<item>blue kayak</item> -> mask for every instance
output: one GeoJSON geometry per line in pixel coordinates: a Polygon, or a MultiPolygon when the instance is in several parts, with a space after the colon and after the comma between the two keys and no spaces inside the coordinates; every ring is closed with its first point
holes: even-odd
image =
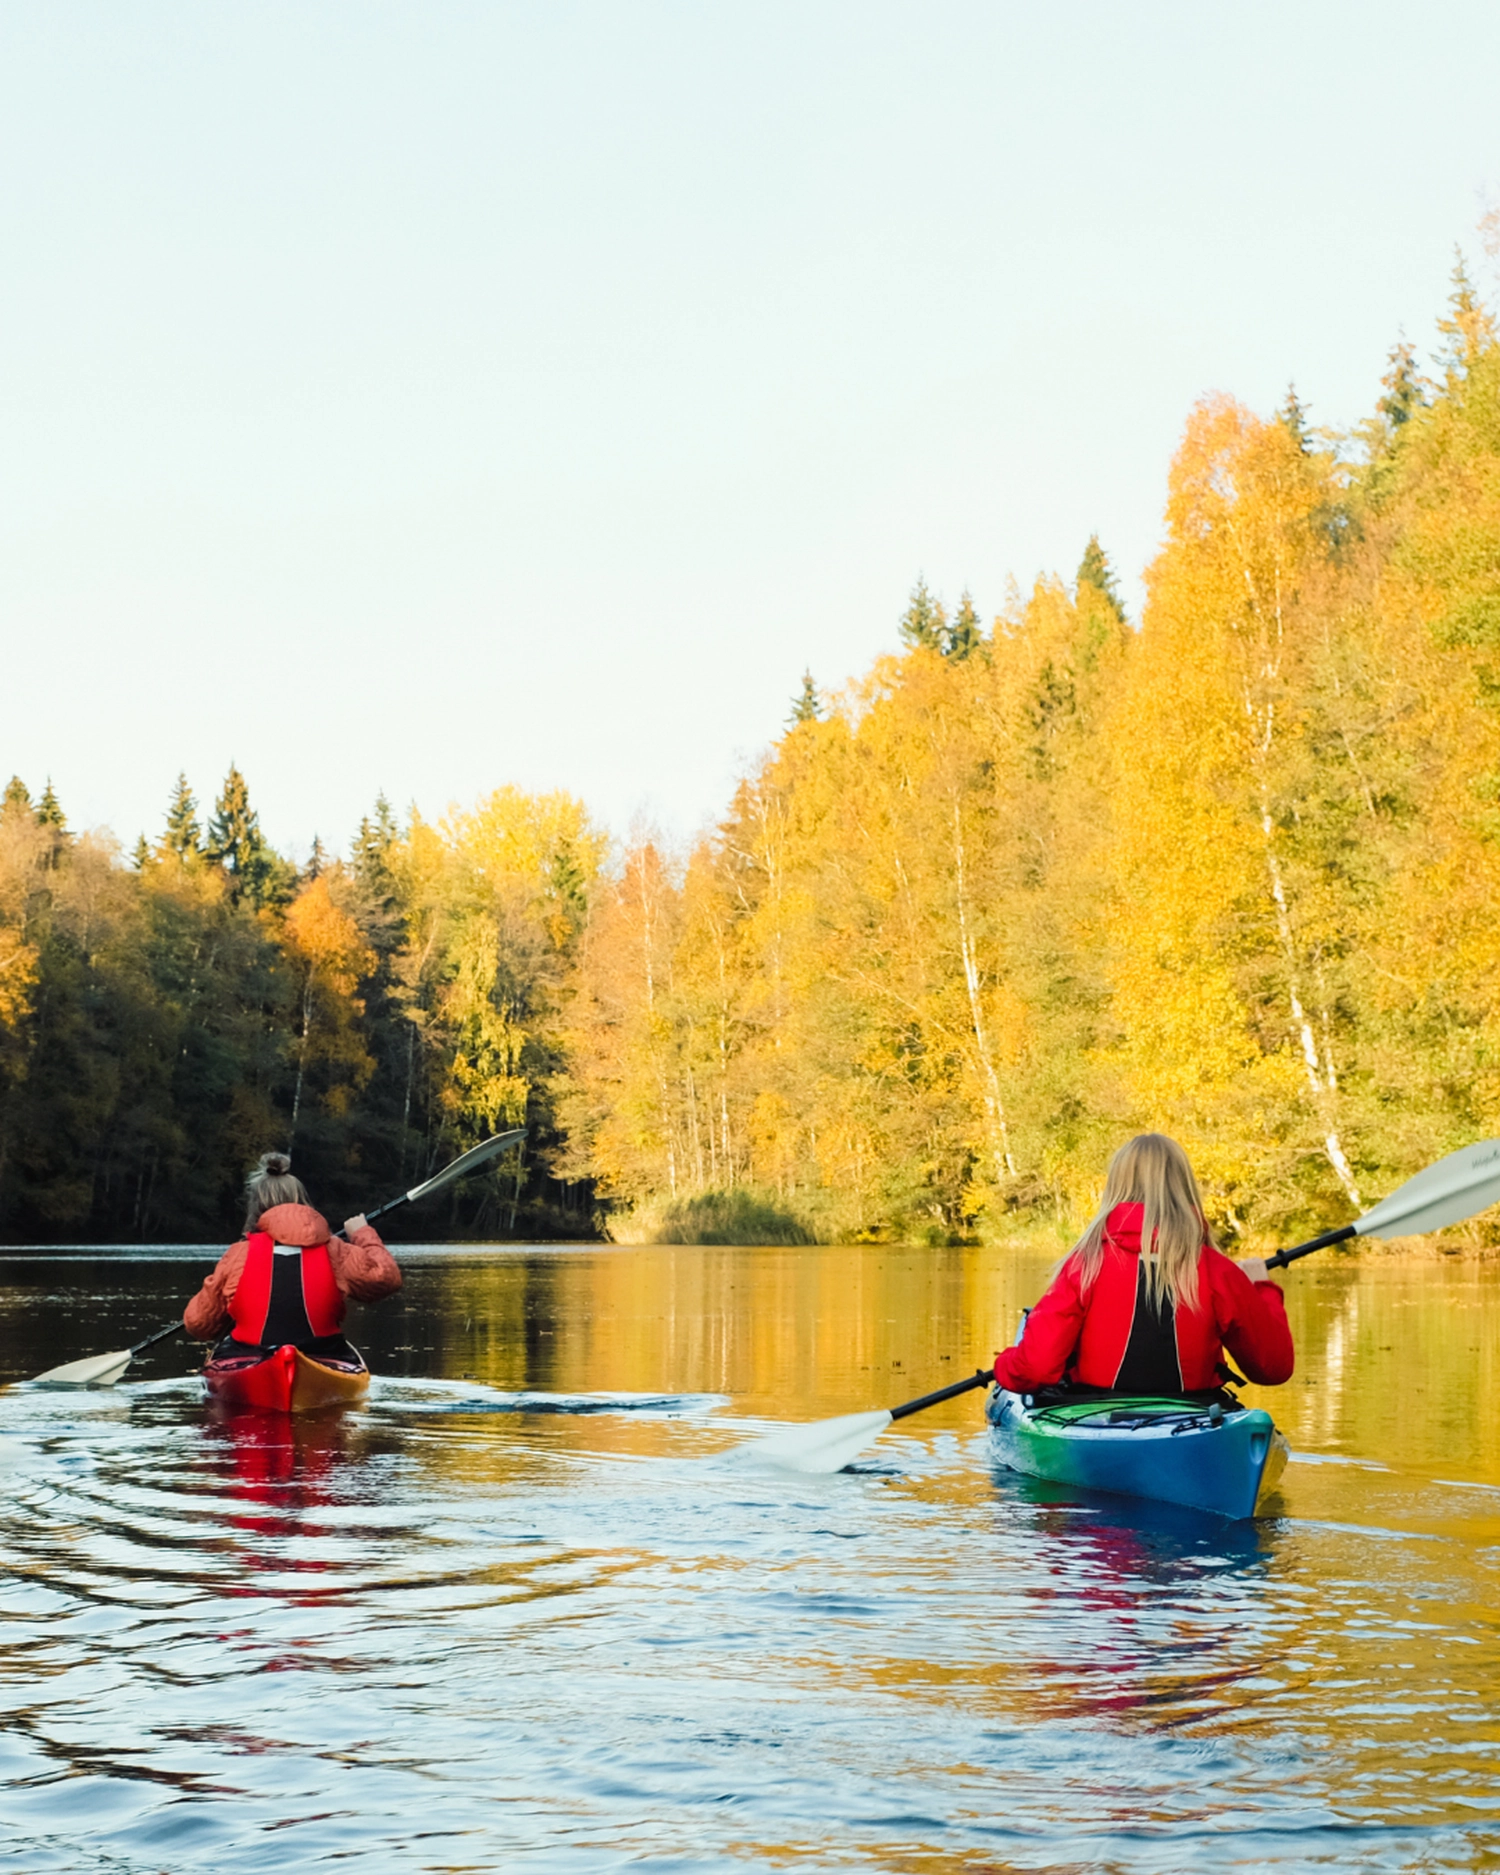
{"type": "Polygon", "coordinates": [[[1236,1519],[1252,1517],[1278,1480],[1289,1456],[1289,1446],[1265,1411],[1236,1404],[1205,1406],[1179,1398],[1092,1396],[1037,1401],[999,1388],[991,1389],[986,1409],[1000,1461],[1014,1471],[1060,1484],[1170,1502],[1236,1519]]]}

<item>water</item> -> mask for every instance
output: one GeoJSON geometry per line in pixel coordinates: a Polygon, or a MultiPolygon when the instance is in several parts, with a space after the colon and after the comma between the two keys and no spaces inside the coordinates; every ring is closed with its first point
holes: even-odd
{"type": "MultiPolygon", "coordinates": [[[[1301,1366],[1292,1386],[1264,1396],[1296,1447],[1277,1517],[1243,1525],[1028,1483],[992,1467],[976,1394],[902,1424],[853,1472],[826,1478],[745,1474],[712,1458],[774,1423],[894,1402],[944,1383],[987,1356],[1040,1285],[1042,1262],[999,1251],[668,1249],[407,1253],[404,1297],[352,1322],[379,1375],[366,1410],[296,1422],[235,1424],[205,1410],[182,1343],[152,1351],[136,1379],[108,1393],[0,1393],[0,1663],[9,1718],[0,1740],[0,1869],[138,1873],[356,1867],[377,1871],[947,1871],[1500,1870],[1500,1270],[1472,1264],[1307,1263],[1286,1278],[1301,1366]]],[[[0,1379],[131,1340],[169,1316],[206,1265],[195,1252],[3,1258],[0,1379]]]]}

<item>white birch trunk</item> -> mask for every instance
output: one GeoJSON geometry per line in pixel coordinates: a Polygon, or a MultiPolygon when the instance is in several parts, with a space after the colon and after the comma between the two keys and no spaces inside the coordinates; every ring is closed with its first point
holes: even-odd
{"type": "Polygon", "coordinates": [[[984,1022],[981,995],[981,981],[968,922],[965,869],[965,853],[958,802],[955,796],[953,804],[954,843],[958,916],[962,958],[975,1046],[985,1083],[985,1103],[997,1182],[1006,1177],[1016,1178],[1016,1165],[1010,1146],[1006,1116],[999,1081],[984,1022]]]}

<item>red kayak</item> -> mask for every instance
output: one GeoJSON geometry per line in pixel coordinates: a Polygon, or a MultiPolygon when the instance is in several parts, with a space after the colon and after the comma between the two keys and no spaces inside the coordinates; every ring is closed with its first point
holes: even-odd
{"type": "Polygon", "coordinates": [[[310,1355],[291,1345],[283,1345],[264,1355],[210,1360],[202,1371],[208,1395],[226,1405],[241,1410],[290,1413],[353,1403],[363,1398],[369,1387],[370,1372],[356,1349],[352,1361],[310,1355]]]}

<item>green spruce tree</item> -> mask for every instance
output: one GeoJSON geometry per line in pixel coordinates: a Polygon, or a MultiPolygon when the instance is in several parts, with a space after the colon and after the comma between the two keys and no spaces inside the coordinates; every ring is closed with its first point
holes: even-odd
{"type": "Polygon", "coordinates": [[[1437,322],[1444,341],[1437,358],[1451,392],[1468,377],[1471,367],[1497,341],[1494,321],[1472,284],[1463,255],[1459,251],[1453,272],[1448,314],[1437,322]]]}
{"type": "Polygon", "coordinates": [[[1311,445],[1311,439],[1307,421],[1309,408],[1299,399],[1294,384],[1289,384],[1283,405],[1277,413],[1278,419],[1295,441],[1300,453],[1308,455],[1311,445]]]}
{"type": "Polygon", "coordinates": [[[49,775],[42,795],[34,810],[37,824],[49,838],[50,846],[47,861],[49,868],[55,871],[59,866],[64,852],[71,842],[64,817],[49,775]]]}
{"type": "Polygon", "coordinates": [[[942,649],[946,616],[944,609],[930,594],[924,578],[920,576],[911,594],[908,608],[901,618],[899,628],[902,641],[909,649],[942,649]]]}
{"type": "Polygon", "coordinates": [[[957,612],[951,624],[947,626],[942,647],[944,655],[958,663],[969,657],[982,643],[982,635],[979,618],[970,593],[966,588],[961,597],[957,612]]]}
{"type": "Polygon", "coordinates": [[[583,930],[588,914],[588,876],[571,839],[563,834],[558,839],[553,849],[548,869],[548,884],[562,921],[561,927],[554,926],[555,942],[561,942],[561,932],[574,939],[583,930]]]}
{"type": "Polygon", "coordinates": [[[1076,575],[1076,597],[1081,603],[1086,588],[1098,595],[1112,611],[1120,624],[1126,624],[1126,615],[1118,591],[1116,576],[1096,533],[1090,536],[1076,575]]]}
{"type": "Polygon", "coordinates": [[[230,876],[233,897],[244,900],[257,909],[286,891],[294,878],[291,869],[266,845],[257,816],[250,804],[247,785],[237,766],[231,764],[209,825],[204,852],[230,876]]]}
{"type": "Polygon", "coordinates": [[[804,674],[800,692],[793,700],[791,713],[788,719],[788,727],[793,728],[803,723],[819,721],[820,715],[820,702],[817,690],[809,669],[804,674]]]}
{"type": "Polygon", "coordinates": [[[1381,381],[1383,393],[1377,402],[1377,407],[1384,422],[1389,436],[1393,437],[1426,402],[1425,387],[1416,369],[1414,349],[1403,337],[1390,351],[1387,370],[1381,381]]]}
{"type": "Polygon", "coordinates": [[[67,832],[66,822],[49,776],[42,795],[36,807],[36,817],[40,825],[54,829],[57,835],[65,836],[67,832]]]}
{"type": "Polygon", "coordinates": [[[202,831],[197,818],[197,804],[184,773],[180,772],[175,785],[167,816],[166,829],[162,843],[164,851],[172,853],[185,863],[190,863],[202,857],[203,845],[202,831]]]}
{"type": "Polygon", "coordinates": [[[399,830],[387,798],[382,792],[377,798],[373,815],[362,818],[352,846],[352,864],[356,877],[378,898],[388,897],[394,891],[390,863],[390,853],[399,836],[399,830]]]}

